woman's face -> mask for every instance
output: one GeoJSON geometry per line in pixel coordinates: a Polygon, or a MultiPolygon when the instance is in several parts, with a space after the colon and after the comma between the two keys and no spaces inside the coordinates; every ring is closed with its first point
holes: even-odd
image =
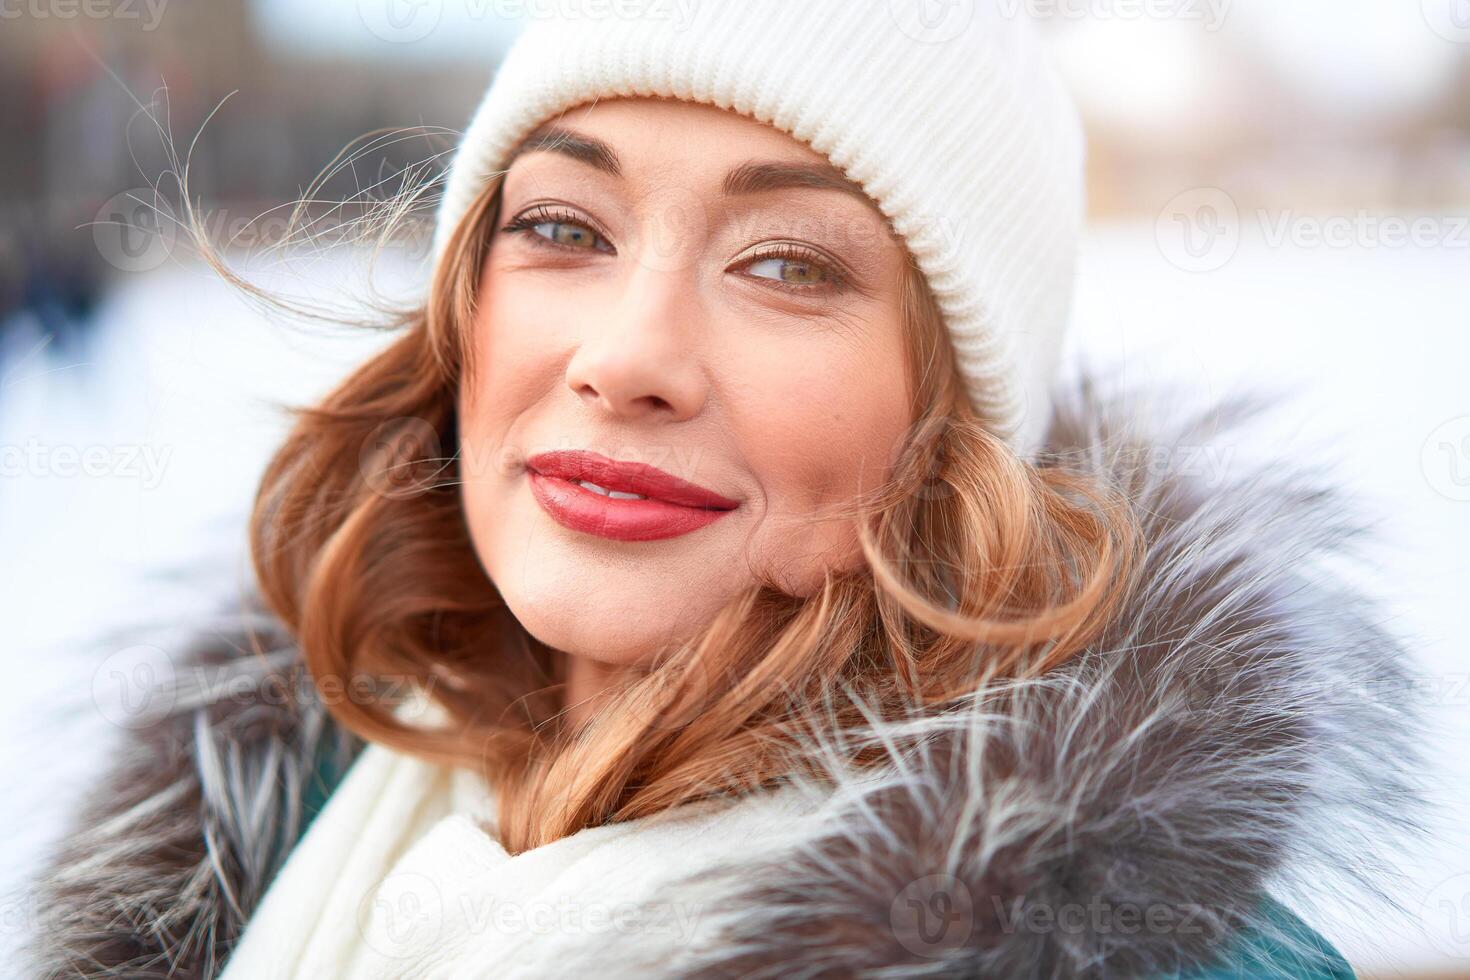
{"type": "Polygon", "coordinates": [[[500,214],[480,281],[472,341],[477,374],[462,387],[459,408],[464,507],[477,555],[513,612],[535,637],[556,649],[612,665],[633,664],[700,629],[734,594],[765,576],[796,596],[819,587],[825,567],[850,568],[859,556],[852,523],[819,519],[819,512],[881,482],[908,422],[909,390],[899,312],[903,247],[869,199],[836,183],[843,178],[824,157],[773,127],[719,108],[673,100],[630,98],[579,106],[556,121],[556,145],[535,138],[516,155],[504,179],[500,214]],[[581,485],[579,479],[619,492],[616,498],[581,485]]]}

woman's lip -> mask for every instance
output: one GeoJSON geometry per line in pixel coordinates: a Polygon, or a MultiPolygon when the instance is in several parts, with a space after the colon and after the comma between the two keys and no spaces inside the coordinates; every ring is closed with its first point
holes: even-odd
{"type": "MultiPolygon", "coordinates": [[[[639,462],[615,460],[587,451],[561,450],[541,453],[527,460],[528,469],[543,476],[571,482],[588,481],[608,490],[642,495],[658,502],[692,508],[726,511],[735,509],[740,503],[708,489],[673,476],[653,466],[639,462]]],[[[613,500],[615,504],[636,503],[641,501],[613,500]]]]}
{"type": "Polygon", "coordinates": [[[558,523],[567,528],[616,540],[637,541],[664,539],[688,533],[705,526],[728,514],[731,510],[687,506],[658,499],[615,499],[586,488],[572,481],[530,469],[528,475],[533,495],[544,511],[558,523]]]}

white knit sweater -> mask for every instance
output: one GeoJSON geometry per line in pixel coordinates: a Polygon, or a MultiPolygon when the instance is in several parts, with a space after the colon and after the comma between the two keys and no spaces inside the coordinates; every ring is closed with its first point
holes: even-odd
{"type": "Polygon", "coordinates": [[[477,821],[491,818],[492,798],[481,778],[466,770],[429,764],[372,743],[360,755],[266,892],[222,975],[225,980],[517,977],[562,976],[572,962],[594,962],[613,932],[636,940],[618,945],[637,954],[633,962],[625,954],[599,971],[601,978],[654,974],[706,941],[703,913],[717,895],[681,886],[676,901],[662,895],[669,880],[727,861],[751,860],[779,844],[810,810],[792,790],[745,798],[737,804],[696,804],[635,821],[590,829],[512,857],[477,821]]]}

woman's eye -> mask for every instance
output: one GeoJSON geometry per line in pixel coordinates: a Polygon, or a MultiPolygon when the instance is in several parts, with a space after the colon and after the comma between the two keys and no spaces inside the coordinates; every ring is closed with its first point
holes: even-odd
{"type": "Polygon", "coordinates": [[[564,222],[542,222],[531,226],[538,234],[558,244],[573,247],[596,247],[597,235],[585,226],[564,222]]]}
{"type": "Polygon", "coordinates": [[[754,275],[764,278],[773,278],[789,284],[798,285],[821,285],[827,281],[827,274],[824,267],[811,262],[780,257],[760,259],[748,267],[754,275]]]}
{"type": "Polygon", "coordinates": [[[832,266],[823,261],[814,253],[787,245],[757,257],[744,266],[748,274],[768,281],[774,287],[797,293],[818,294],[840,289],[844,281],[832,266]]]}
{"type": "Polygon", "coordinates": [[[611,247],[595,230],[568,215],[539,212],[520,217],[506,225],[502,230],[508,232],[528,231],[554,245],[570,249],[611,251],[611,247]]]}

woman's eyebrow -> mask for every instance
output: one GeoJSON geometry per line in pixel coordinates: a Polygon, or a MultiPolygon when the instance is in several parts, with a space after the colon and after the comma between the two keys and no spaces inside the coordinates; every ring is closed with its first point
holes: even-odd
{"type": "Polygon", "coordinates": [[[616,153],[610,145],[600,139],[558,126],[547,124],[536,129],[512,149],[503,169],[509,170],[514,161],[526,153],[539,151],[557,153],[591,166],[614,177],[622,177],[621,165],[616,153]]]}
{"type": "MultiPolygon", "coordinates": [[[[857,198],[870,208],[874,207],[872,199],[861,187],[832,165],[769,161],[750,161],[732,168],[723,179],[722,189],[726,197],[794,188],[836,190],[857,198]]],[[[621,163],[614,148],[598,138],[555,124],[547,124],[536,129],[513,149],[505,165],[506,171],[521,154],[538,151],[559,153],[614,177],[622,177],[621,163]]]]}

